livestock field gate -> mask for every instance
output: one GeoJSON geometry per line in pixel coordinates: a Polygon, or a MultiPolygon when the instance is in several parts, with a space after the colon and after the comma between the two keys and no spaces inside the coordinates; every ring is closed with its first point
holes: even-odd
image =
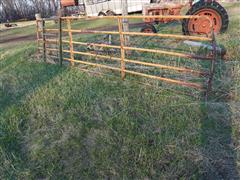
{"type": "Polygon", "coordinates": [[[42,60],[46,62],[50,61],[64,65],[78,66],[81,65],[86,68],[97,68],[101,70],[107,70],[119,72],[124,80],[127,74],[150,79],[160,80],[166,84],[173,84],[203,91],[207,94],[211,91],[217,55],[217,48],[214,33],[189,36],[175,33],[179,30],[178,25],[184,19],[191,19],[206,18],[208,21],[208,17],[198,16],[148,16],[132,15],[130,16],[117,16],[85,17],[81,16],[77,17],[61,17],[54,19],[50,19],[40,18],[36,20],[37,32],[38,53],[42,60]],[[178,20],[168,26],[162,25],[161,33],[147,33],[138,31],[138,27],[142,25],[142,20],[146,18],[174,19],[178,20]],[[208,49],[207,51],[195,46],[190,47],[189,42],[192,44],[207,44],[208,49]],[[123,25],[127,19],[130,23],[128,32],[123,25]]]}

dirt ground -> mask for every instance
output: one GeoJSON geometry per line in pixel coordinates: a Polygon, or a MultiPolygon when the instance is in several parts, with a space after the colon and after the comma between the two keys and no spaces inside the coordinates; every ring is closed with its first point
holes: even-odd
{"type": "Polygon", "coordinates": [[[19,42],[24,41],[30,41],[35,39],[35,36],[33,35],[25,35],[27,36],[12,37],[13,36],[1,39],[0,40],[0,44],[3,43],[19,42]]]}
{"type": "Polygon", "coordinates": [[[32,25],[36,24],[35,23],[35,21],[26,21],[22,22],[14,22],[9,24],[14,24],[18,25],[15,27],[11,27],[9,28],[5,27],[4,23],[2,24],[0,24],[0,32],[4,30],[15,29],[24,27],[32,25]]]}
{"type": "MultiPolygon", "coordinates": [[[[32,34],[28,34],[30,35],[26,35],[20,36],[19,35],[13,36],[13,35],[5,37],[1,37],[0,40],[0,44],[15,42],[15,43],[22,42],[31,41],[36,39],[36,36],[32,34]]],[[[90,30],[97,30],[106,31],[106,30],[110,31],[117,30],[118,28],[118,26],[109,26],[111,27],[95,28],[90,30]]],[[[141,27],[145,24],[143,23],[136,23],[134,24],[130,24],[130,28],[134,28],[141,27]]],[[[1,30],[1,27],[0,29],[0,33],[3,32],[7,31],[11,29],[15,29],[14,28],[6,29],[6,28],[1,30]]],[[[21,27],[17,27],[15,28],[19,28],[21,27]]]]}

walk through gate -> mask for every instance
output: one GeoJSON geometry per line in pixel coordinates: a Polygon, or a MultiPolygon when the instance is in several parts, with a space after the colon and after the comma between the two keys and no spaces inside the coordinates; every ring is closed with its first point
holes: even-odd
{"type": "Polygon", "coordinates": [[[124,31],[123,26],[124,20],[129,19],[159,18],[174,19],[180,20],[185,19],[191,19],[206,18],[211,22],[208,17],[198,16],[104,16],[102,17],[62,17],[54,20],[58,23],[58,28],[45,28],[45,22],[53,19],[36,19],[37,29],[37,38],[38,48],[42,56],[44,61],[46,61],[48,54],[47,52],[57,52],[58,57],[49,56],[51,58],[58,58],[59,65],[63,65],[63,61],[68,61],[72,66],[77,63],[108,69],[121,72],[122,79],[125,79],[126,73],[148,78],[159,80],[169,83],[189,87],[196,89],[203,90],[208,94],[211,89],[215,68],[216,56],[217,52],[214,32],[206,36],[190,36],[171,34],[149,33],[124,31]],[[210,43],[212,53],[208,56],[204,56],[192,54],[154,49],[127,46],[125,43],[125,36],[157,37],[181,40],[187,40],[205,42],[210,43]],[[209,72],[204,72],[184,67],[178,67],[165,65],[157,63],[139,61],[126,58],[126,51],[134,51],[151,53],[190,59],[206,60],[210,61],[209,72]],[[202,84],[169,78],[152,75],[127,69],[126,66],[127,63],[135,64],[152,67],[173,71],[177,71],[179,73],[185,73],[197,75],[206,78],[206,84],[202,84]],[[71,25],[73,20],[80,20],[82,19],[86,20],[101,19],[108,19],[117,20],[117,31],[106,31],[83,29],[73,29],[71,25]],[[93,43],[74,41],[73,33],[98,34],[119,35],[119,45],[114,45],[99,43],[93,43]],[[88,52],[83,52],[74,50],[74,45],[88,46],[90,44],[99,47],[118,49],[120,52],[120,57],[115,57],[88,52]],[[75,59],[75,54],[83,56],[87,56],[104,59],[109,59],[113,61],[120,61],[120,67],[113,67],[92,62],[75,59]],[[56,32],[56,38],[47,38],[47,33],[51,32],[56,32]],[[56,43],[56,48],[49,48],[45,46],[49,43],[56,43]],[[63,33],[68,33],[69,40],[63,40],[63,33]],[[69,44],[69,49],[63,49],[63,44],[69,44]],[[71,57],[64,57],[64,53],[68,53],[71,57]],[[66,23],[67,28],[63,28],[63,23],[66,23]]]}

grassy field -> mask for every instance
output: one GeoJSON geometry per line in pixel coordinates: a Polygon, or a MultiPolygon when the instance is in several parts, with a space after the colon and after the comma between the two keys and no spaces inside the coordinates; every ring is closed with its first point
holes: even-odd
{"type": "MultiPolygon", "coordinates": [[[[0,179],[157,179],[239,179],[240,163],[240,121],[240,77],[240,26],[239,3],[225,5],[230,15],[230,24],[228,32],[217,37],[218,42],[224,45],[228,51],[226,62],[219,61],[217,73],[214,82],[214,91],[209,101],[205,102],[200,96],[194,97],[177,92],[174,86],[171,91],[168,85],[155,81],[133,77],[128,77],[125,81],[121,81],[119,75],[105,76],[82,72],[79,68],[62,67],[36,60],[36,43],[30,39],[7,42],[0,44],[0,179]]],[[[34,26],[30,26],[12,30],[0,32],[0,40],[23,36],[34,36],[34,26]]]]}

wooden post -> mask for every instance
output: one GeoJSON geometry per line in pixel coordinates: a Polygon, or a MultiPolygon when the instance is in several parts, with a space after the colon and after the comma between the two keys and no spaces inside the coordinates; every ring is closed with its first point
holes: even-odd
{"type": "Polygon", "coordinates": [[[58,31],[59,35],[58,43],[59,45],[59,62],[60,66],[62,66],[63,58],[62,42],[62,22],[61,15],[58,20],[59,22],[59,33],[58,31]]]}
{"type": "Polygon", "coordinates": [[[120,37],[121,54],[121,76],[124,81],[126,75],[125,70],[125,60],[124,62],[125,57],[124,42],[124,38],[123,31],[122,27],[123,29],[122,18],[120,17],[118,17],[118,25],[120,37]]]}
{"type": "MultiPolygon", "coordinates": [[[[35,19],[37,20],[41,20],[42,19],[41,14],[35,14],[35,19]]],[[[38,26],[41,31],[42,29],[42,27],[40,23],[38,23],[38,26]]]]}
{"type": "Polygon", "coordinates": [[[40,40],[40,36],[39,31],[41,31],[39,24],[40,21],[38,20],[41,20],[41,14],[37,14],[35,15],[36,21],[36,31],[37,45],[37,58],[39,59],[40,50],[39,49],[40,45],[39,40],[40,40]]]}
{"type": "MultiPolygon", "coordinates": [[[[122,15],[124,16],[128,16],[128,0],[122,0],[122,15]]],[[[124,32],[129,32],[129,20],[127,18],[123,18],[125,19],[122,19],[123,31],[124,32]]],[[[130,37],[125,35],[124,37],[125,39],[125,46],[128,46],[129,45],[130,37]]]]}
{"type": "Polygon", "coordinates": [[[67,19],[67,24],[69,36],[69,41],[70,53],[70,57],[72,61],[71,60],[71,65],[74,66],[74,52],[73,43],[73,39],[71,29],[72,31],[71,26],[71,19],[67,19]]]}
{"type": "Polygon", "coordinates": [[[43,59],[45,63],[46,61],[46,44],[45,29],[45,21],[42,19],[41,23],[42,22],[41,26],[42,24],[42,33],[43,47],[43,59]]]}
{"type": "Polygon", "coordinates": [[[39,60],[39,53],[40,55],[39,47],[40,45],[39,40],[40,40],[39,37],[40,39],[39,32],[39,22],[40,21],[36,20],[36,31],[37,45],[37,57],[39,60]]]}

